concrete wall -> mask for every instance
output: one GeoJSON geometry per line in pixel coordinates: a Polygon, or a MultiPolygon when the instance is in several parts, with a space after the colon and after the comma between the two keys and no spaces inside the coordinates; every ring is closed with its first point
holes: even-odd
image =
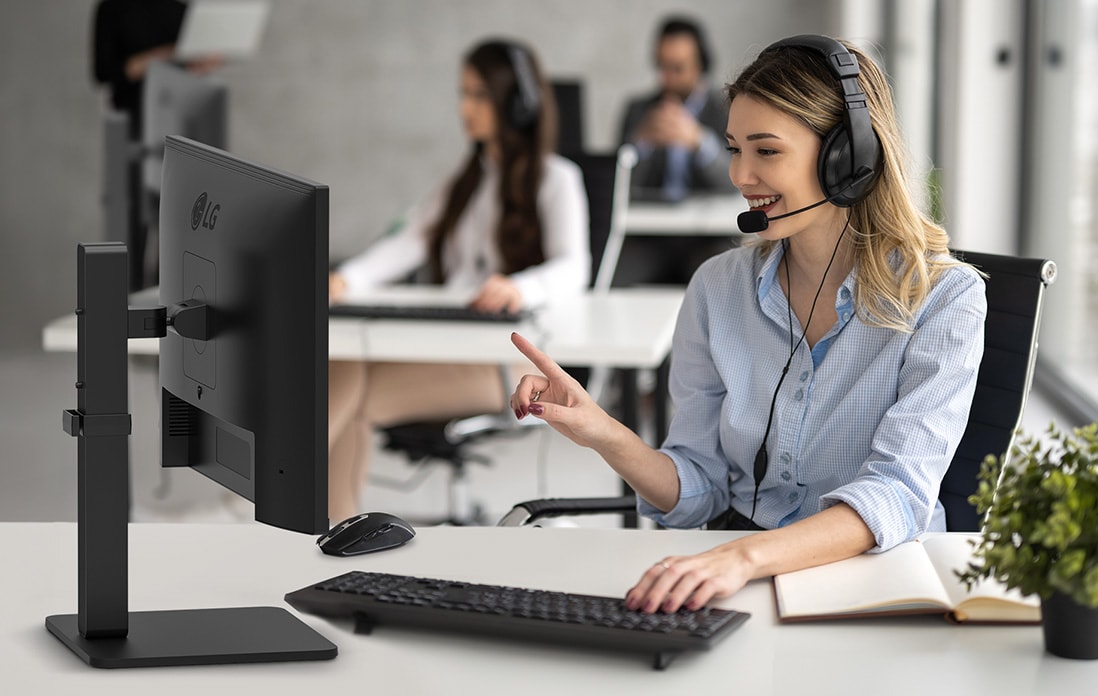
{"type": "MultiPolygon", "coordinates": [[[[225,67],[218,75],[231,87],[230,149],[246,157],[318,180],[331,186],[331,250],[336,258],[355,252],[379,234],[393,218],[452,170],[466,149],[456,114],[458,62],[465,49],[481,37],[500,34],[524,38],[536,49],[551,76],[583,76],[587,92],[586,121],[589,148],[612,147],[623,100],[628,94],[651,87],[650,34],[661,16],[674,9],[690,13],[707,24],[717,60],[713,79],[724,82],[765,44],[782,36],[805,32],[838,32],[838,1],[803,0],[699,0],[677,3],[658,0],[467,0],[274,0],[260,53],[251,61],[225,67]]],[[[75,242],[101,240],[99,196],[101,157],[100,120],[105,99],[90,82],[89,43],[93,0],[5,0],[0,35],[0,317],[0,350],[34,350],[43,322],[74,307],[75,242]]]]}

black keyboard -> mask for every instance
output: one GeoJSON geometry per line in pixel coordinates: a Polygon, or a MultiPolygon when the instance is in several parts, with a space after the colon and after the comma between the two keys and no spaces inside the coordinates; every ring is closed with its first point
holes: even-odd
{"type": "Polygon", "coordinates": [[[485,312],[462,306],[380,305],[334,304],[329,307],[329,315],[362,318],[389,319],[442,320],[517,323],[528,318],[532,315],[529,310],[493,312],[485,312]]]}
{"type": "Polygon", "coordinates": [[[322,616],[353,618],[358,632],[369,633],[376,625],[397,625],[444,631],[483,634],[500,637],[640,652],[655,655],[654,666],[662,670],[674,656],[684,651],[707,650],[749,618],[748,613],[712,608],[672,613],[646,614],[625,609],[623,599],[357,571],[353,571],[287,594],[285,600],[297,610],[322,616]]]}

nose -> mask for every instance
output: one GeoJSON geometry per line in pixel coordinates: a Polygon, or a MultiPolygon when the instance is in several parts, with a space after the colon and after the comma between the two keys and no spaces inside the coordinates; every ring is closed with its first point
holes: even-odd
{"type": "Polygon", "coordinates": [[[745,186],[749,186],[758,183],[758,179],[753,169],[742,154],[732,157],[729,166],[729,178],[733,185],[742,190],[745,186]]]}

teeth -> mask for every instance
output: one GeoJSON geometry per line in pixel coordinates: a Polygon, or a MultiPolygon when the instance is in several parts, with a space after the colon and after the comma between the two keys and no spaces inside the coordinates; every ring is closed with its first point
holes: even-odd
{"type": "Polygon", "coordinates": [[[779,200],[782,196],[777,195],[764,198],[748,200],[750,209],[769,205],[779,200]]]}

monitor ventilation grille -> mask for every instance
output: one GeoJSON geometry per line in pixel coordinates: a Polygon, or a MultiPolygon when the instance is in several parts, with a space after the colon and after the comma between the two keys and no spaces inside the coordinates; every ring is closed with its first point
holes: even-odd
{"type": "Polygon", "coordinates": [[[169,394],[164,394],[168,398],[167,411],[167,432],[169,437],[189,437],[195,433],[195,409],[185,401],[169,394]]]}

